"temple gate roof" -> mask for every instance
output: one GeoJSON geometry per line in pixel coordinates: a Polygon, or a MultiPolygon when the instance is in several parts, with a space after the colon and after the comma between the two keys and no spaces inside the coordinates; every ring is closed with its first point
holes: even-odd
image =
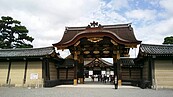
{"type": "Polygon", "coordinates": [[[87,26],[81,27],[66,27],[63,37],[60,42],[54,44],[52,45],[58,48],[56,49],[64,49],[68,47],[69,46],[73,45],[78,42],[81,38],[85,38],[100,37],[105,37],[105,36],[109,37],[116,42],[120,44],[131,45],[137,46],[136,45],[141,43],[141,41],[138,41],[135,36],[134,34],[133,27],[132,29],[131,24],[125,24],[109,25],[103,25],[96,23],[98,22],[94,22],[87,26]]]}

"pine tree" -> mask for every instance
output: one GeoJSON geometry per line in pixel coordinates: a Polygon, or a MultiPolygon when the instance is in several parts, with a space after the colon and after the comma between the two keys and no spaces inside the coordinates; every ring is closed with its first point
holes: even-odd
{"type": "Polygon", "coordinates": [[[13,48],[31,48],[33,47],[32,44],[29,44],[35,39],[27,35],[28,33],[28,31],[26,27],[21,25],[21,22],[17,20],[13,20],[13,18],[8,16],[2,16],[0,22],[0,48],[4,49],[13,48]]]}
{"type": "Polygon", "coordinates": [[[164,40],[163,44],[173,44],[173,36],[169,36],[171,37],[165,37],[164,40]]]}

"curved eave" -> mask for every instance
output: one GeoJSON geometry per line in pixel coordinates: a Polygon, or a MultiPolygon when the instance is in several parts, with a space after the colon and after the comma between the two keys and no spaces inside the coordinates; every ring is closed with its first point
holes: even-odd
{"type": "Polygon", "coordinates": [[[161,54],[147,53],[147,55],[145,52],[144,56],[157,56],[166,57],[173,56],[173,54],[169,54],[165,53],[161,54]]]}
{"type": "Polygon", "coordinates": [[[106,36],[109,37],[116,42],[120,44],[129,45],[137,45],[141,43],[142,42],[137,40],[135,41],[131,41],[123,39],[114,33],[114,32],[106,30],[91,30],[87,31],[84,31],[75,35],[72,39],[64,43],[59,43],[61,42],[52,45],[55,47],[57,47],[57,49],[64,49],[72,45],[73,45],[81,39],[84,38],[98,37],[102,37],[106,36]]]}
{"type": "Polygon", "coordinates": [[[46,56],[46,55],[42,56],[19,56],[13,57],[15,56],[9,57],[11,56],[5,57],[0,57],[1,62],[2,61],[5,60],[9,61],[7,60],[29,60],[27,59],[31,60],[35,60],[35,59],[39,60],[37,59],[42,60],[44,58],[49,58],[51,56],[49,55],[46,56]]]}

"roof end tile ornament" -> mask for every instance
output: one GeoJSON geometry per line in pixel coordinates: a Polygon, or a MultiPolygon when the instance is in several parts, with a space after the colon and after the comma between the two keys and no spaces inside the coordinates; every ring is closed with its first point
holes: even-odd
{"type": "Polygon", "coordinates": [[[89,28],[97,28],[98,26],[98,28],[102,27],[101,24],[100,24],[97,22],[94,21],[90,23],[91,24],[86,27],[89,28]]]}

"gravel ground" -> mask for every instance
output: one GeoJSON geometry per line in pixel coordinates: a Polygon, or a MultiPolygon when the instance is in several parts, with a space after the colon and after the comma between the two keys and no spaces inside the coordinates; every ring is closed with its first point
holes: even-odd
{"type": "Polygon", "coordinates": [[[166,89],[158,90],[147,89],[133,88],[120,88],[116,90],[112,88],[89,88],[75,87],[77,88],[71,87],[63,87],[45,88],[35,88],[31,89],[25,88],[16,88],[0,87],[0,97],[173,97],[173,90],[166,89]]]}

